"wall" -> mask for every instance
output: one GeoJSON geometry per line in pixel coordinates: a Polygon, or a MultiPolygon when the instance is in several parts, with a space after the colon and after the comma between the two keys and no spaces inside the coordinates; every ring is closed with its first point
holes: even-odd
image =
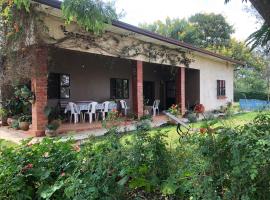
{"type": "Polygon", "coordinates": [[[186,107],[188,110],[192,108],[195,104],[200,103],[200,71],[195,69],[189,69],[191,68],[187,69],[186,70],[185,88],[186,93],[185,104],[186,102],[186,107]]]}
{"type": "MultiPolygon", "coordinates": [[[[136,65],[133,61],[108,57],[97,55],[65,50],[52,50],[51,53],[51,61],[49,65],[49,72],[62,73],[70,74],[70,90],[71,98],[63,101],[86,101],[91,100],[99,102],[102,102],[110,99],[110,78],[121,78],[129,80],[129,99],[127,99],[128,106],[132,107],[132,93],[131,89],[132,79],[132,65],[136,65]]],[[[58,101],[50,100],[50,104],[53,104],[58,101]]]]}
{"type": "Polygon", "coordinates": [[[195,56],[194,59],[195,60],[190,66],[190,68],[199,69],[200,71],[200,102],[205,106],[206,110],[211,110],[216,109],[223,105],[226,105],[227,102],[233,101],[233,93],[234,87],[233,89],[234,68],[232,65],[225,62],[220,61],[216,61],[212,59],[204,58],[206,57],[195,56]],[[226,82],[226,99],[217,99],[217,80],[225,80],[226,82]]]}

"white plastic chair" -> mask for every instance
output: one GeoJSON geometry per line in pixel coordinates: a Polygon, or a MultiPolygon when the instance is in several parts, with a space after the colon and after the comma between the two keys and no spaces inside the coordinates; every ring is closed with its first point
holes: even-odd
{"type": "Polygon", "coordinates": [[[88,105],[88,110],[85,114],[84,119],[85,122],[85,116],[88,115],[89,117],[89,123],[92,123],[92,118],[94,114],[95,120],[97,119],[96,111],[96,107],[98,103],[97,102],[93,102],[88,105]]]}
{"type": "Polygon", "coordinates": [[[74,116],[74,122],[75,124],[79,122],[80,111],[79,111],[78,107],[75,103],[71,102],[69,102],[68,105],[70,109],[71,113],[70,118],[70,123],[72,123],[72,116],[74,116]]]}
{"type": "Polygon", "coordinates": [[[123,111],[124,109],[124,115],[127,116],[127,111],[129,108],[128,109],[127,104],[125,100],[120,100],[121,108],[123,111]]]}
{"type": "Polygon", "coordinates": [[[109,106],[110,102],[109,101],[105,101],[102,105],[102,110],[101,111],[102,115],[102,119],[105,120],[106,112],[107,114],[109,110],[109,106]]]}
{"type": "Polygon", "coordinates": [[[153,112],[153,116],[156,116],[156,111],[157,111],[159,115],[159,108],[160,100],[155,100],[152,107],[153,112]]]}

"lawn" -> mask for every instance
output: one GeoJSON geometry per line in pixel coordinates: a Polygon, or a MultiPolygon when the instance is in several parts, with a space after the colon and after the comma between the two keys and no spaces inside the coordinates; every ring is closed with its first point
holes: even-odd
{"type": "Polygon", "coordinates": [[[16,146],[16,144],[12,142],[1,139],[0,140],[0,150],[4,148],[16,146]]]}
{"type": "MultiPolygon", "coordinates": [[[[237,114],[227,119],[219,119],[217,124],[215,125],[217,126],[234,127],[243,125],[252,121],[259,113],[260,112],[249,112],[245,113],[237,114]]],[[[154,134],[159,132],[157,131],[160,131],[166,133],[167,137],[167,141],[170,147],[171,146],[175,146],[178,142],[179,136],[177,132],[176,131],[176,126],[171,125],[169,126],[168,126],[157,128],[151,130],[150,133],[154,134]]],[[[128,140],[128,141],[132,142],[132,140],[134,132],[130,132],[122,136],[121,140],[123,143],[128,140]]],[[[200,120],[200,122],[192,123],[189,125],[193,128],[200,128],[204,122],[200,120]]],[[[99,138],[98,141],[102,141],[107,139],[107,135],[99,138]]]]}

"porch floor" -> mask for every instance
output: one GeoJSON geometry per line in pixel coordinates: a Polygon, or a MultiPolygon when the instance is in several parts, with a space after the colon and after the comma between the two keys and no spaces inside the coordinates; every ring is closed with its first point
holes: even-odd
{"type": "MultiPolygon", "coordinates": [[[[81,141],[86,139],[90,137],[91,136],[100,136],[105,135],[107,131],[106,129],[102,127],[102,123],[103,122],[99,121],[98,122],[88,123],[80,123],[76,124],[70,123],[66,123],[62,124],[58,130],[59,132],[60,133],[58,137],[61,137],[62,140],[67,140],[71,138],[72,138],[77,141],[81,141]]],[[[0,127],[0,139],[3,139],[11,141],[15,143],[19,143],[23,140],[34,137],[31,134],[30,135],[30,131],[26,131],[16,130],[6,127],[0,127]]],[[[120,132],[131,131],[136,130],[136,121],[128,121],[126,122],[122,122],[120,126],[120,132]]],[[[167,123],[167,117],[164,115],[161,115],[153,117],[153,120],[151,124],[152,127],[158,127],[166,123],[167,123]]],[[[45,137],[35,137],[33,138],[32,142],[37,142],[43,139],[45,137]]]]}
{"type": "MultiPolygon", "coordinates": [[[[92,122],[91,124],[87,122],[83,123],[76,123],[78,124],[70,123],[65,123],[60,126],[58,130],[58,131],[60,134],[71,133],[78,133],[78,132],[94,130],[99,129],[103,129],[101,121],[95,121],[97,122],[92,122]]],[[[167,122],[167,119],[165,115],[160,115],[153,117],[153,123],[157,124],[161,122],[167,122]]],[[[120,126],[125,127],[126,125],[126,127],[134,125],[136,122],[137,121],[127,120],[129,121],[124,121],[120,123],[120,126]]]]}

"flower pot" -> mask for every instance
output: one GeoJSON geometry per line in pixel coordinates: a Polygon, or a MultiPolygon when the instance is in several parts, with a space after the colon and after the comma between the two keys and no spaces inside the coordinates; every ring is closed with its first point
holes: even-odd
{"type": "Polygon", "coordinates": [[[28,131],[29,129],[30,123],[28,122],[19,122],[19,128],[24,131],[28,131]]]}
{"type": "Polygon", "coordinates": [[[11,126],[15,119],[9,117],[8,119],[7,117],[7,122],[8,126],[11,126]]]}
{"type": "Polygon", "coordinates": [[[2,117],[1,122],[2,120],[2,126],[7,126],[8,125],[7,121],[7,117],[2,117]]]}
{"type": "Polygon", "coordinates": [[[53,137],[57,136],[58,132],[57,134],[57,130],[52,130],[46,129],[45,131],[45,135],[49,137],[53,137]]]}

